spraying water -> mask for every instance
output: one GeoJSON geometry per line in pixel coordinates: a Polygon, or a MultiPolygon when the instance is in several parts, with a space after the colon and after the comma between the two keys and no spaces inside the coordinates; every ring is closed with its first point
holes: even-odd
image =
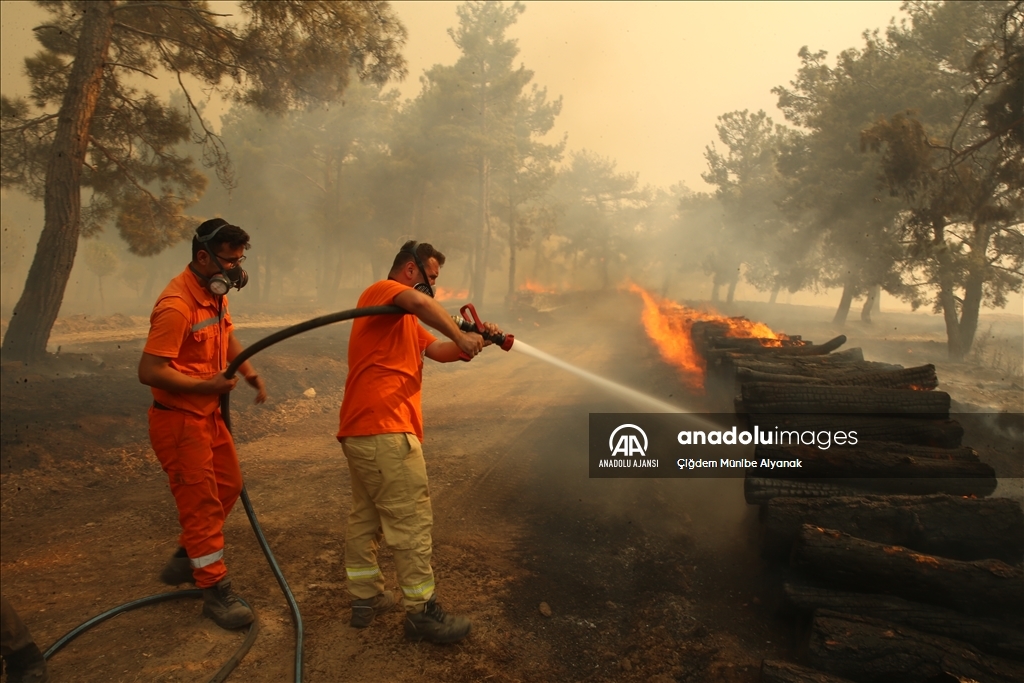
{"type": "MultiPolygon", "coordinates": [[[[577,367],[532,346],[517,338],[511,348],[534,358],[544,361],[578,376],[624,399],[648,412],[659,413],[690,413],[688,411],[618,383],[599,376],[577,367]]],[[[700,418],[694,418],[704,422],[700,418]]]]}

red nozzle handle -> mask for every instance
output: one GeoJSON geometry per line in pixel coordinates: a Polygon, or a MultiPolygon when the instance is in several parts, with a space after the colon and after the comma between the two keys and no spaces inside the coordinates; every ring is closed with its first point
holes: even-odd
{"type": "Polygon", "coordinates": [[[478,333],[483,334],[485,330],[483,325],[478,315],[474,305],[472,303],[468,303],[459,309],[463,318],[473,323],[478,333]]]}

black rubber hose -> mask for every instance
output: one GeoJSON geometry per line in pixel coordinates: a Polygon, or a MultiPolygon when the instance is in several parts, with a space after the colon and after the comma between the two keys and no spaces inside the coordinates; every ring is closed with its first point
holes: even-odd
{"type": "MultiPolygon", "coordinates": [[[[201,598],[203,594],[202,589],[191,589],[180,591],[175,591],[153,595],[117,606],[90,619],[72,630],[60,638],[44,652],[43,657],[48,660],[74,639],[86,631],[122,613],[153,604],[181,598],[201,598]]],[[[208,682],[210,683],[223,683],[254,643],[258,632],[258,622],[255,618],[250,626],[244,641],[231,657],[208,682]]],[[[240,598],[240,602],[251,609],[247,602],[240,598]]]]}
{"type": "MultiPolygon", "coordinates": [[[[266,348],[283,340],[304,332],[334,323],[361,317],[385,314],[408,314],[406,310],[398,306],[390,305],[359,308],[346,310],[312,319],[281,330],[258,341],[245,349],[232,360],[225,372],[226,377],[231,378],[237,371],[238,367],[252,356],[266,348]]],[[[229,416],[225,414],[224,419],[230,430],[229,416]]]]}
{"type": "MultiPolygon", "coordinates": [[[[406,310],[396,306],[377,306],[351,309],[316,318],[285,328],[258,341],[245,349],[231,361],[224,374],[229,378],[234,376],[239,366],[252,356],[274,344],[301,333],[320,327],[354,318],[385,314],[407,314],[406,310]]],[[[304,628],[300,610],[292,592],[270,548],[254,510],[244,485],[240,496],[246,513],[260,546],[283,593],[291,611],[296,631],[294,678],[295,683],[302,683],[303,673],[303,652],[304,628]]],[[[221,407],[222,417],[229,431],[231,431],[230,404],[230,393],[224,393],[221,398],[221,407]]]]}

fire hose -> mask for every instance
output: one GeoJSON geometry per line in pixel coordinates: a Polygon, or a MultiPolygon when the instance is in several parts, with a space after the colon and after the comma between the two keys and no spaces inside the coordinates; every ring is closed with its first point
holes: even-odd
{"type": "MultiPolygon", "coordinates": [[[[224,373],[229,380],[235,375],[240,365],[257,353],[287,338],[327,325],[360,317],[393,314],[408,314],[406,310],[396,305],[350,309],[319,317],[288,327],[266,337],[247,347],[233,359],[224,373]]],[[[303,647],[304,629],[301,614],[293,594],[270,548],[243,483],[240,498],[257,540],[284,595],[292,614],[296,635],[294,670],[294,683],[303,683],[303,647]]],[[[201,588],[156,594],[119,605],[88,620],[61,637],[42,654],[48,660],[74,639],[91,628],[124,612],[174,599],[203,597],[201,588]]],[[[461,316],[451,316],[462,332],[476,332],[507,352],[514,342],[514,335],[490,334],[485,330],[472,304],[467,304],[460,309],[461,316]]],[[[241,645],[209,681],[209,683],[223,683],[254,643],[258,632],[258,620],[254,619],[241,645]]],[[[221,395],[221,413],[226,426],[231,432],[230,404],[230,392],[221,395]]],[[[461,355],[462,360],[470,360],[469,356],[461,355]]],[[[239,598],[246,607],[252,607],[239,598]]]]}

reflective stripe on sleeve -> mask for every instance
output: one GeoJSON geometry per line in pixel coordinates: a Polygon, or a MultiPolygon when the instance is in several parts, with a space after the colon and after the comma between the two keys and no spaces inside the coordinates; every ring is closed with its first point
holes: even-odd
{"type": "Polygon", "coordinates": [[[406,597],[411,599],[425,597],[433,593],[435,586],[435,582],[433,578],[429,579],[429,580],[415,586],[400,586],[403,593],[406,597]]]}
{"type": "Polygon", "coordinates": [[[380,574],[379,567],[375,566],[370,567],[346,567],[346,573],[349,580],[357,581],[375,577],[380,574]]]}
{"type": "Polygon", "coordinates": [[[202,568],[221,560],[224,555],[224,550],[222,549],[213,553],[196,558],[190,559],[190,565],[196,569],[202,568]]]}

